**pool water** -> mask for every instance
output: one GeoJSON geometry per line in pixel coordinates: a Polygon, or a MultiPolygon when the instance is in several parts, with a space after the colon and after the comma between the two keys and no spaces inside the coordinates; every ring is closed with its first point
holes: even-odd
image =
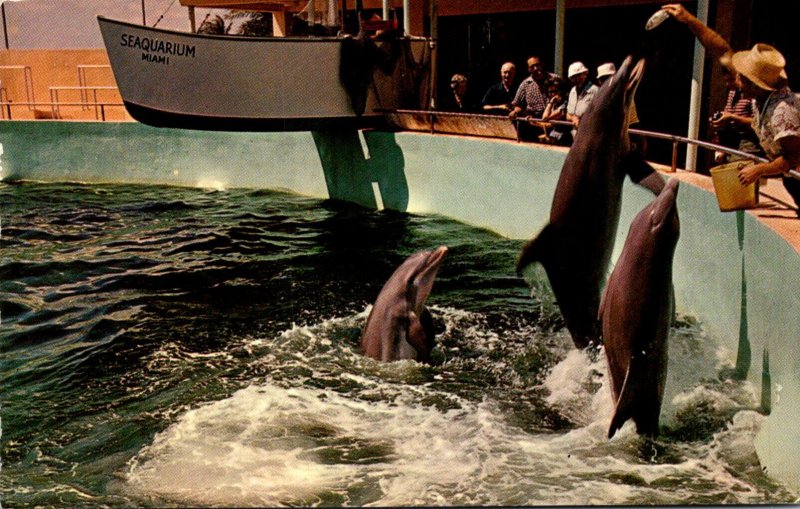
{"type": "Polygon", "coordinates": [[[0,313],[2,453],[0,500],[7,507],[136,507],[324,505],[541,505],[748,504],[793,502],[797,495],[764,475],[752,444],[763,420],[752,385],[723,378],[730,357],[690,314],[679,314],[670,342],[670,369],[662,415],[662,435],[654,442],[638,437],[629,423],[610,442],[605,436],[613,408],[602,351],[575,351],[550,295],[535,295],[513,269],[522,242],[438,216],[420,216],[367,209],[276,192],[111,185],[0,183],[0,313]],[[410,254],[441,245],[451,248],[428,300],[439,336],[432,366],[409,361],[382,364],[359,354],[359,336],[372,303],[391,272],[410,254]]]}

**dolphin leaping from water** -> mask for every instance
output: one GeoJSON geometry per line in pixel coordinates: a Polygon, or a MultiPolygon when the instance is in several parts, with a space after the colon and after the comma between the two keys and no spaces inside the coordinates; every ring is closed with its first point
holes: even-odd
{"type": "Polygon", "coordinates": [[[409,257],[398,267],[385,284],[378,296],[368,317],[361,339],[361,348],[364,355],[383,361],[411,359],[423,362],[430,362],[430,355],[434,345],[433,321],[430,313],[424,304],[431,291],[437,272],[448,252],[447,246],[441,246],[435,250],[419,252],[409,257]]]}
{"type": "Polygon", "coordinates": [[[674,311],[672,283],[672,265],[680,228],[676,200],[678,188],[678,180],[672,178],[657,198],[642,210],[633,220],[622,252],[606,287],[600,309],[604,345],[616,408],[607,433],[610,439],[628,418],[634,420],[638,434],[653,436],[658,434],[659,415],[664,392],[668,360],[668,335],[674,311]]]}
{"type": "Polygon", "coordinates": [[[521,274],[528,265],[538,261],[544,266],[558,305],[575,345],[580,348],[601,342],[597,318],[600,296],[613,248],[620,214],[623,182],[626,173],[636,182],[646,183],[655,194],[663,187],[663,179],[632,149],[628,133],[629,117],[635,92],[643,76],[645,62],[628,57],[615,75],[604,84],[593,100],[587,113],[583,116],[574,142],[566,158],[554,193],[549,222],[538,235],[524,246],[517,263],[517,272],[521,274]]]}

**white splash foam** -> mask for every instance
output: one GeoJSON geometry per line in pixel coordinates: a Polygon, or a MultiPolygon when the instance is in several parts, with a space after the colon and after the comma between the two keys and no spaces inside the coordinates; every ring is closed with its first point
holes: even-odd
{"type": "Polygon", "coordinates": [[[250,387],[234,394],[231,398],[186,412],[177,423],[155,437],[153,444],[143,451],[131,465],[128,482],[143,494],[193,505],[274,505],[305,498],[332,487],[346,479],[349,472],[340,465],[324,465],[313,454],[314,447],[310,438],[291,432],[295,425],[331,426],[335,429],[335,424],[322,422],[322,415],[309,410],[315,402],[304,390],[300,392],[269,387],[265,388],[250,387]]]}
{"type": "MultiPolygon", "coordinates": [[[[130,463],[126,490],[156,503],[220,506],[333,505],[596,505],[661,503],[687,504],[713,490],[730,503],[758,503],[764,495],[727,470],[731,464],[748,471],[758,468],[752,442],[760,416],[740,412],[729,429],[717,434],[710,444],[695,444],[677,454],[686,456],[672,463],[654,464],[642,458],[634,426],[625,425],[611,442],[605,436],[613,406],[602,351],[594,362],[583,352],[571,349],[553,369],[543,384],[550,392],[547,402],[580,426],[567,432],[535,434],[509,424],[499,406],[489,398],[478,404],[425,383],[408,382],[425,367],[413,362],[380,363],[363,357],[352,346],[330,341],[326,331],[362,323],[367,312],[355,317],[328,320],[312,327],[295,326],[277,338],[282,347],[269,355],[297,356],[297,362],[315,372],[307,379],[312,382],[334,361],[341,364],[334,374],[359,390],[345,393],[309,387],[284,388],[274,383],[250,386],[225,399],[185,412],[130,463]],[[446,402],[443,410],[431,402],[446,402]]],[[[475,342],[474,349],[492,349],[498,334],[482,329],[470,314],[438,309],[448,327],[476,329],[462,337],[475,342]]],[[[713,390],[697,388],[679,397],[675,404],[682,407],[697,398],[713,397],[713,390]]],[[[260,350],[265,342],[254,340],[251,346],[260,350]]],[[[733,396],[726,408],[740,400],[733,396]]]]}
{"type": "Polygon", "coordinates": [[[361,402],[331,392],[308,389],[284,389],[274,386],[244,388],[228,399],[189,411],[176,423],[156,437],[152,445],[142,452],[131,465],[127,481],[142,495],[190,504],[215,505],[276,505],[290,503],[305,503],[331,491],[346,491],[347,486],[372,478],[380,487],[382,504],[404,504],[434,500],[438,487],[458,485],[472,478],[483,469],[482,459],[489,457],[488,443],[480,436],[495,418],[485,410],[440,412],[432,408],[361,402]],[[351,441],[354,448],[380,445],[387,451],[384,460],[366,465],[322,461],[326,448],[312,434],[319,429],[330,436],[328,442],[351,441]]]}
{"type": "Polygon", "coordinates": [[[201,189],[209,191],[213,191],[222,192],[226,190],[227,186],[224,182],[211,178],[201,178],[195,183],[195,187],[201,189]]]}
{"type": "Polygon", "coordinates": [[[584,425],[588,425],[598,421],[604,422],[610,418],[614,408],[613,398],[608,383],[607,367],[604,354],[600,353],[595,361],[591,360],[585,351],[573,349],[567,353],[566,357],[552,368],[543,385],[550,392],[546,401],[565,416],[574,422],[584,425]]]}
{"type": "MultiPolygon", "coordinates": [[[[243,506],[323,503],[336,493],[348,505],[553,505],[622,504],[656,490],[647,484],[662,478],[721,476],[725,470],[715,461],[708,464],[692,459],[672,465],[650,465],[631,457],[628,451],[636,442],[635,433],[623,433],[613,443],[605,440],[605,424],[599,421],[563,434],[529,434],[506,424],[494,404],[487,402],[446,411],[402,402],[362,402],[330,391],[301,388],[287,389],[269,385],[242,389],[228,399],[191,410],[163,432],[132,463],[127,477],[128,485],[140,495],[179,504],[243,506]],[[331,452],[344,442],[351,458],[372,449],[382,451],[368,462],[346,461],[331,452]],[[609,474],[640,478],[640,483],[607,482],[609,474]]],[[[741,445],[728,439],[735,451],[741,445]]]]}

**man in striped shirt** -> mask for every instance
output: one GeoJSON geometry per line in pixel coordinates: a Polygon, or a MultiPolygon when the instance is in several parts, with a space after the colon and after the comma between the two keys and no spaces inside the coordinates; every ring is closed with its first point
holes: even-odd
{"type": "MultiPolygon", "coordinates": [[[[749,153],[757,155],[764,155],[759,146],[757,135],[752,128],[753,115],[752,99],[744,95],[736,85],[735,76],[727,67],[723,67],[723,72],[728,93],[726,104],[723,110],[709,120],[715,131],[715,143],[749,153]]],[[[742,159],[742,156],[730,156],[722,152],[714,152],[715,162],[721,164],[742,159]]]]}

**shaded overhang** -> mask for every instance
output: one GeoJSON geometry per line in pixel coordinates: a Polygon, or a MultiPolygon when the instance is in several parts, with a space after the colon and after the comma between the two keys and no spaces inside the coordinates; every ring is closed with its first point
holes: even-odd
{"type": "MultiPolygon", "coordinates": [[[[479,14],[493,14],[513,12],[524,12],[542,10],[556,10],[558,0],[438,0],[438,16],[468,15],[479,14]]],[[[649,4],[654,4],[660,6],[667,2],[660,0],[565,0],[565,9],[577,8],[609,7],[649,4]]]]}
{"type": "Polygon", "coordinates": [[[232,9],[265,12],[298,12],[307,4],[307,0],[179,0],[180,5],[186,7],[232,9]]]}
{"type": "MultiPolygon", "coordinates": [[[[265,12],[299,12],[306,6],[309,0],[179,0],[180,5],[185,7],[231,9],[265,12]]],[[[363,7],[366,9],[376,9],[381,8],[383,4],[383,0],[362,0],[363,7]]],[[[403,4],[402,0],[387,0],[392,7],[401,7],[403,4]]],[[[355,0],[346,0],[347,4],[355,7],[355,0]]],[[[342,0],[335,0],[338,6],[342,6],[342,0]]],[[[523,1],[522,3],[539,3],[538,1],[534,2],[523,1]]],[[[314,4],[321,4],[320,0],[316,0],[314,4]]]]}

